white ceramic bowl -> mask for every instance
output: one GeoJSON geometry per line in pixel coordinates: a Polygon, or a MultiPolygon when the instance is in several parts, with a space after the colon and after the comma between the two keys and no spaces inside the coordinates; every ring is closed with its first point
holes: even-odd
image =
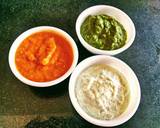
{"type": "Polygon", "coordinates": [[[133,42],[135,38],[135,28],[134,24],[128,15],[119,9],[108,5],[97,5],[88,8],[81,13],[78,17],[76,23],[76,32],[79,39],[81,43],[86,49],[92,53],[97,54],[114,55],[115,55],[122,52],[130,47],[133,42]],[[126,44],[122,47],[118,49],[114,50],[101,50],[94,47],[87,43],[83,38],[80,33],[80,28],[85,19],[90,15],[97,15],[100,14],[105,14],[110,16],[114,18],[121,23],[124,27],[127,33],[127,39],[126,44]]]}
{"type": "Polygon", "coordinates": [[[13,43],[10,49],[9,54],[9,65],[11,69],[11,70],[16,77],[21,81],[26,84],[37,87],[46,87],[58,84],[59,83],[66,79],[72,72],[75,67],[76,67],[78,59],[78,50],[76,44],[69,34],[68,34],[64,31],[60,29],[55,27],[45,26],[42,26],[38,27],[32,28],[26,31],[16,38],[16,39],[13,43]],[[67,39],[71,46],[73,50],[73,61],[71,66],[67,72],[65,74],[58,78],[54,80],[47,82],[35,82],[28,79],[21,75],[21,73],[17,70],[15,62],[15,54],[18,47],[22,42],[26,38],[34,33],[44,31],[47,30],[57,32],[64,36],[67,39]]]}
{"type": "Polygon", "coordinates": [[[70,78],[69,85],[69,95],[74,108],[75,108],[78,113],[86,120],[91,123],[99,126],[110,127],[116,126],[121,124],[129,120],[134,114],[138,108],[140,101],[141,94],[139,82],[134,72],[133,71],[127,64],[120,60],[114,57],[103,55],[98,55],[87,58],[78,64],[78,65],[73,72],[70,78]],[[130,100],[128,106],[124,112],[119,116],[111,120],[102,120],[96,119],[87,114],[80,106],[77,100],[75,93],[76,81],[78,76],[87,68],[95,64],[105,64],[110,66],[114,68],[123,74],[128,82],[130,91],[130,100]]]}

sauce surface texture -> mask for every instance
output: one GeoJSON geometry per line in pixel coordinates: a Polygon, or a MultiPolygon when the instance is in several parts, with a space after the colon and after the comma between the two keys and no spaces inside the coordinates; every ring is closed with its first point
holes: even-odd
{"type": "Polygon", "coordinates": [[[82,24],[81,29],[81,34],[85,41],[91,45],[92,46],[99,49],[104,50],[113,50],[118,49],[125,45],[125,43],[127,39],[127,34],[124,28],[121,23],[120,23],[115,19],[110,16],[102,14],[98,15],[92,15],[88,16],[82,24]]]}
{"type": "Polygon", "coordinates": [[[57,32],[47,31],[42,31],[31,35],[24,40],[17,49],[15,58],[16,66],[20,73],[26,78],[33,81],[38,82],[46,82],[57,79],[58,78],[67,72],[71,65],[73,61],[73,53],[72,48],[69,43],[67,39],[58,33],[57,32]]]}
{"type": "Polygon", "coordinates": [[[126,80],[122,74],[113,68],[103,64],[97,64],[99,65],[94,65],[82,72],[78,78],[75,90],[77,99],[79,104],[86,113],[91,116],[95,118],[105,120],[109,120],[117,117],[124,112],[128,105],[130,96],[130,92],[127,84],[128,84],[126,80]]]}

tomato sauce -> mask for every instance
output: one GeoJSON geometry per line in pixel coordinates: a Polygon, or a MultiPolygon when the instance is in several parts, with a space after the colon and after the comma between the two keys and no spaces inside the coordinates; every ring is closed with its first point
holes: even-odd
{"type": "Polygon", "coordinates": [[[45,82],[57,79],[58,78],[67,72],[71,65],[73,61],[73,51],[67,39],[58,33],[50,31],[44,31],[42,32],[38,32],[28,37],[21,43],[16,52],[15,63],[16,61],[16,66],[20,73],[26,78],[33,81],[38,82],[45,82]]]}

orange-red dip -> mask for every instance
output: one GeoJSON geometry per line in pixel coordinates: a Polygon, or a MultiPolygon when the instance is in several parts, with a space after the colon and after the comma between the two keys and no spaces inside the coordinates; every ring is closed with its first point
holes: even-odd
{"type": "Polygon", "coordinates": [[[41,32],[38,32],[28,37],[21,43],[16,52],[15,63],[16,61],[16,66],[20,73],[26,78],[33,81],[40,82],[45,82],[57,79],[58,78],[67,72],[71,65],[73,61],[73,51],[67,39],[58,33],[50,31],[45,31],[41,32]]]}

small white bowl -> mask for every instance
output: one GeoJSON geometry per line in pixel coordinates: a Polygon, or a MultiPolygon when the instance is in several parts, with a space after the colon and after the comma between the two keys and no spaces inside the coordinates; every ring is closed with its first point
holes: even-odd
{"type": "Polygon", "coordinates": [[[129,48],[133,42],[135,38],[135,35],[136,33],[134,24],[128,15],[119,9],[108,5],[95,5],[97,6],[93,6],[86,9],[78,16],[76,23],[76,32],[79,39],[81,43],[86,49],[92,53],[97,54],[114,55],[118,54],[129,48]],[[100,14],[105,14],[110,16],[114,18],[121,23],[124,27],[127,33],[127,37],[126,44],[122,47],[118,49],[114,50],[101,50],[94,47],[89,44],[85,41],[81,35],[80,30],[82,24],[86,18],[90,15],[98,15],[100,14]]]}
{"type": "Polygon", "coordinates": [[[97,55],[88,58],[79,63],[78,65],[73,72],[70,78],[69,85],[69,94],[71,102],[78,113],[86,120],[91,123],[99,126],[110,127],[116,126],[121,124],[129,120],[135,113],[138,108],[140,101],[141,96],[141,92],[139,82],[135,74],[131,68],[125,63],[119,59],[116,58],[111,56],[101,55],[97,55]],[[130,98],[128,106],[124,112],[119,116],[113,119],[109,120],[101,120],[94,118],[89,115],[82,109],[77,100],[75,93],[76,82],[79,75],[87,68],[95,64],[105,64],[110,66],[114,68],[123,74],[128,82],[129,86],[130,94],[130,98]]]}
{"type": "Polygon", "coordinates": [[[59,83],[66,79],[72,72],[76,66],[78,61],[78,50],[75,42],[71,37],[71,36],[64,31],[60,29],[55,27],[45,26],[42,26],[38,27],[32,28],[26,31],[16,38],[16,39],[13,43],[10,49],[9,54],[9,65],[11,69],[11,70],[16,77],[22,82],[31,86],[40,87],[47,87],[58,84],[59,83]],[[67,39],[71,46],[73,50],[73,61],[71,66],[65,74],[58,78],[54,80],[47,82],[35,82],[28,79],[21,75],[21,73],[17,70],[15,62],[15,54],[17,49],[24,39],[25,39],[29,36],[35,33],[43,31],[45,31],[47,30],[60,33],[63,36],[67,39]]]}

